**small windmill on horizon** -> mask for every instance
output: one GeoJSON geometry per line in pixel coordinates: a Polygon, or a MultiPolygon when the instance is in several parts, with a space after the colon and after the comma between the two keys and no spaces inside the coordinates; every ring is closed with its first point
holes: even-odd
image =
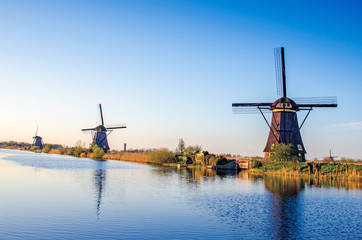
{"type": "Polygon", "coordinates": [[[281,143],[288,144],[292,144],[296,154],[299,158],[300,161],[305,161],[305,157],[306,151],[301,137],[300,130],[312,109],[316,107],[337,107],[337,101],[336,97],[301,98],[296,99],[295,101],[287,97],[284,52],[284,47],[274,49],[275,62],[277,86],[279,98],[273,103],[233,103],[232,106],[235,113],[251,113],[260,112],[269,128],[269,134],[266,145],[264,149],[265,157],[269,156],[274,146],[281,143]],[[296,112],[301,110],[305,110],[308,111],[300,126],[299,126],[296,112]],[[268,110],[272,112],[272,119],[270,125],[264,115],[263,110],[268,110]]]}
{"type": "Polygon", "coordinates": [[[33,142],[32,146],[38,146],[40,150],[41,149],[43,148],[43,144],[42,137],[41,137],[37,135],[38,129],[38,128],[37,126],[35,134],[33,138],[34,139],[33,142]]]}
{"type": "Polygon", "coordinates": [[[113,130],[118,129],[125,128],[127,127],[123,124],[119,124],[121,125],[107,127],[104,125],[104,121],[103,116],[101,104],[99,104],[100,114],[101,121],[101,125],[96,126],[98,127],[92,128],[82,129],[82,131],[91,131],[93,140],[91,144],[96,145],[101,148],[104,149],[105,152],[108,152],[110,148],[108,142],[107,137],[113,130]],[[94,135],[93,133],[94,130],[94,135]]]}

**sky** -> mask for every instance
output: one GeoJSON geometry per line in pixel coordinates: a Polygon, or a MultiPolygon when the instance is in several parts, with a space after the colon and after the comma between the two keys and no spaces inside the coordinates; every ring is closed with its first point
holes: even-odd
{"type": "MultiPolygon", "coordinates": [[[[249,156],[262,156],[269,130],[261,114],[233,114],[231,104],[235,102],[274,102],[277,98],[273,48],[284,46],[285,50],[287,93],[289,97],[312,97],[337,96],[339,107],[314,109],[301,129],[302,138],[307,152],[306,159],[328,157],[330,148],[334,156],[362,159],[362,116],[360,104],[362,100],[362,18],[360,1],[298,1],[161,0],[47,1],[4,0],[0,2],[0,99],[1,103],[0,142],[10,140],[31,142],[37,128],[45,143],[57,143],[73,147],[79,139],[87,145],[91,142],[91,133],[83,134],[80,129],[94,127],[100,123],[97,104],[102,103],[105,125],[125,123],[127,128],[112,132],[108,138],[111,149],[122,149],[125,142],[130,149],[167,148],[174,151],[181,137],[187,145],[200,145],[203,149],[216,154],[227,153],[249,156]]],[[[306,112],[300,110],[298,117],[301,124],[306,112]]],[[[271,114],[266,114],[267,120],[271,120],[271,114]]]]}

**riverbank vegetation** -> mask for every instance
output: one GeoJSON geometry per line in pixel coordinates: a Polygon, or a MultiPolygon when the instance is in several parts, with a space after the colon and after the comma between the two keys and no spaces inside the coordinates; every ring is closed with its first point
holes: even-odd
{"type": "Polygon", "coordinates": [[[206,151],[202,151],[201,146],[186,146],[184,141],[181,138],[177,147],[174,152],[166,148],[147,150],[113,151],[106,153],[102,149],[97,146],[92,145],[88,148],[84,147],[84,144],[76,143],[74,147],[64,147],[60,145],[52,144],[47,144],[41,150],[39,147],[24,143],[9,142],[0,144],[2,148],[24,150],[54,154],[68,155],[78,157],[84,157],[99,160],[116,160],[155,164],[174,166],[178,165],[194,167],[201,166],[221,166],[236,161],[238,165],[245,164],[251,173],[261,174],[288,175],[293,176],[312,175],[322,177],[337,178],[341,177],[355,179],[362,179],[362,164],[351,159],[342,158],[338,162],[333,160],[333,158],[326,158],[319,161],[315,159],[313,161],[299,162],[293,151],[291,146],[283,144],[277,145],[273,148],[273,151],[269,157],[265,159],[260,157],[244,158],[243,160],[225,156],[212,154],[206,151]]]}
{"type": "Polygon", "coordinates": [[[313,160],[315,161],[299,162],[293,151],[292,145],[280,144],[276,146],[275,145],[269,157],[265,159],[259,158],[253,158],[251,161],[251,172],[258,173],[268,174],[293,175],[297,176],[306,175],[313,175],[324,178],[337,178],[362,179],[362,165],[352,161],[351,159],[341,159],[341,161],[337,162],[327,158],[321,161],[313,160]]]}

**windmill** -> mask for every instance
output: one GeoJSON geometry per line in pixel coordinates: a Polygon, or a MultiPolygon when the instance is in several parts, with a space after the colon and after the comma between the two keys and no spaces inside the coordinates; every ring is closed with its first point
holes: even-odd
{"type": "Polygon", "coordinates": [[[296,154],[299,158],[300,161],[305,161],[305,157],[306,151],[303,144],[300,132],[300,130],[312,109],[319,107],[337,107],[337,101],[336,97],[301,98],[295,99],[295,101],[287,97],[285,68],[284,51],[284,47],[274,49],[275,64],[277,85],[277,91],[280,98],[273,103],[233,103],[232,106],[235,113],[251,113],[260,112],[269,128],[269,134],[266,145],[264,149],[265,157],[269,156],[271,151],[274,146],[281,143],[288,144],[292,144],[296,154]],[[298,123],[297,115],[296,113],[302,110],[308,111],[300,126],[298,123]],[[270,125],[265,116],[263,110],[268,110],[272,112],[272,119],[270,125]]]}
{"type": "Polygon", "coordinates": [[[107,127],[104,125],[104,121],[103,116],[101,104],[99,104],[101,123],[101,124],[94,128],[82,129],[82,131],[91,131],[93,136],[93,142],[91,143],[98,146],[99,147],[104,149],[106,153],[109,149],[110,149],[108,144],[107,137],[114,129],[118,129],[125,128],[127,127],[124,125],[113,126],[107,127]],[[94,131],[94,135],[93,135],[93,131],[94,131]]]}
{"type": "Polygon", "coordinates": [[[32,146],[38,146],[40,150],[41,149],[43,148],[43,146],[42,138],[41,137],[37,135],[38,130],[38,126],[35,133],[35,134],[33,138],[34,139],[33,142],[32,146]]]}
{"type": "Polygon", "coordinates": [[[332,156],[331,149],[329,151],[329,158],[332,162],[339,156],[332,156]]]}

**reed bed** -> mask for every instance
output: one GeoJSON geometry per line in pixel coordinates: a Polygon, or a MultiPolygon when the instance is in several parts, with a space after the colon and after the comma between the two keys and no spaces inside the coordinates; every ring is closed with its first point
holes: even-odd
{"type": "Polygon", "coordinates": [[[127,152],[123,152],[121,153],[107,153],[103,155],[103,159],[106,160],[115,160],[126,161],[143,163],[147,163],[148,162],[147,155],[149,154],[145,153],[137,153],[127,152]]]}

